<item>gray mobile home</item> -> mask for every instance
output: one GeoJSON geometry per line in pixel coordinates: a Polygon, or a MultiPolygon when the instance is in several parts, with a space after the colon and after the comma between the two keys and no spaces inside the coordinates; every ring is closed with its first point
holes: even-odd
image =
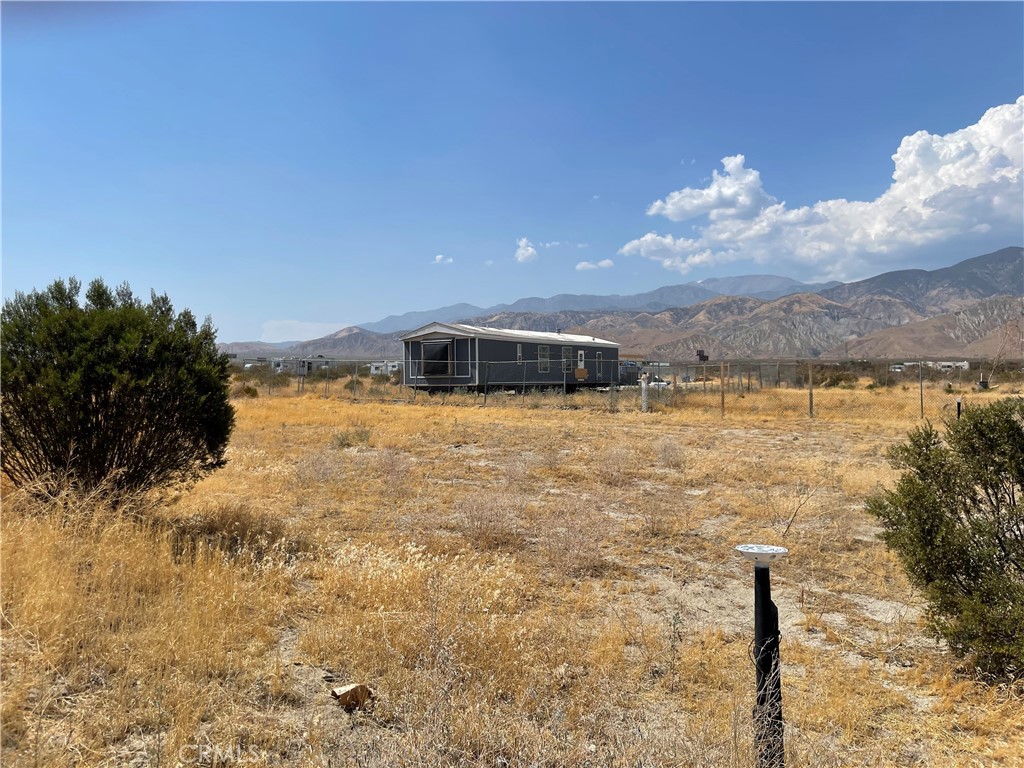
{"type": "Polygon", "coordinates": [[[406,386],[433,391],[464,387],[480,390],[489,388],[554,387],[570,390],[580,387],[602,387],[617,384],[619,373],[619,343],[582,335],[502,329],[439,322],[430,324],[404,335],[404,382],[406,386]]]}

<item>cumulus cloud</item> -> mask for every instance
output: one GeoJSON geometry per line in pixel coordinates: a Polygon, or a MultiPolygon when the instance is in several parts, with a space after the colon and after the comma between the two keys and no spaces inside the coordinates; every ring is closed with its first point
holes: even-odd
{"type": "Polygon", "coordinates": [[[453,257],[447,257],[442,254],[436,254],[432,263],[432,264],[439,265],[444,265],[453,263],[454,260],[453,257]]]}
{"type": "Polygon", "coordinates": [[[745,168],[745,158],[742,154],[723,158],[724,175],[714,171],[710,185],[703,189],[687,188],[673,192],[664,199],[654,202],[647,210],[647,215],[662,215],[673,221],[682,221],[706,214],[713,220],[729,218],[752,218],[776,200],[763,192],[759,172],[745,168]]]}
{"type": "Polygon", "coordinates": [[[605,259],[598,262],[582,261],[578,263],[575,268],[578,271],[601,269],[606,269],[614,266],[614,262],[610,259],[605,259]]]}
{"type": "Polygon", "coordinates": [[[524,237],[517,240],[517,249],[515,253],[515,260],[521,263],[525,263],[533,260],[537,258],[538,252],[529,239],[524,237]]]}
{"type": "Polygon", "coordinates": [[[689,238],[650,232],[624,245],[619,253],[645,257],[683,274],[697,267],[740,261],[803,268],[814,279],[857,279],[887,266],[894,255],[906,255],[917,250],[984,236],[987,243],[1018,244],[1024,224],[1024,143],[1024,95],[1015,102],[989,109],[976,124],[943,136],[921,131],[903,138],[893,157],[892,185],[874,201],[827,200],[792,209],[765,192],[758,171],[746,167],[742,154],[722,159],[724,173],[714,173],[707,187],[680,189],[651,204],[646,213],[678,222],[706,216],[706,222],[694,226],[689,238]]]}

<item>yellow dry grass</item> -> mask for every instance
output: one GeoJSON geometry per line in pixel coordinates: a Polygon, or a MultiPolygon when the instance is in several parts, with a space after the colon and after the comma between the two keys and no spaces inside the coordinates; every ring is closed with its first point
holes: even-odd
{"type": "MultiPolygon", "coordinates": [[[[905,392],[844,392],[846,416],[806,418],[806,392],[730,394],[726,417],[695,402],[703,393],[663,394],[644,415],[632,393],[488,397],[459,394],[407,403],[290,393],[236,401],[238,421],[225,468],[176,500],[111,511],[86,498],[45,505],[5,488],[2,521],[2,763],[13,766],[204,765],[751,766],[752,759],[752,574],[731,547],[746,540],[786,545],[792,555],[773,568],[774,595],[780,608],[788,759],[790,766],[1021,765],[1024,703],[1020,691],[973,683],[922,627],[921,605],[863,509],[865,495],[894,478],[883,453],[917,422],[916,400],[906,414],[905,392]],[[371,708],[346,714],[330,697],[331,686],[363,681],[376,692],[371,708]]],[[[949,393],[935,392],[932,403],[941,413],[949,393]]]]}

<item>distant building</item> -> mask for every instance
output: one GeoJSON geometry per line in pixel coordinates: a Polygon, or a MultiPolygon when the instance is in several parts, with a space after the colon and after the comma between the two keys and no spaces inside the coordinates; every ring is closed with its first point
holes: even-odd
{"type": "Polygon", "coordinates": [[[370,372],[371,376],[389,375],[399,370],[402,366],[401,361],[380,361],[370,363],[370,372]]]}
{"type": "Polygon", "coordinates": [[[619,343],[594,337],[556,332],[540,332],[493,328],[439,322],[430,324],[404,335],[404,382],[406,386],[433,391],[461,387],[477,388],[557,387],[569,389],[610,386],[619,383],[619,343]]]}

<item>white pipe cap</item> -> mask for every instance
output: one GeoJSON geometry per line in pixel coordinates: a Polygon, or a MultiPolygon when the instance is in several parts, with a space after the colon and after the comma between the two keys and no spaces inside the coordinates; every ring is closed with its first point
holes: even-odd
{"type": "Polygon", "coordinates": [[[742,544],[735,547],[746,559],[751,560],[757,565],[765,565],[788,555],[788,549],[784,547],[760,544],[742,544]]]}

